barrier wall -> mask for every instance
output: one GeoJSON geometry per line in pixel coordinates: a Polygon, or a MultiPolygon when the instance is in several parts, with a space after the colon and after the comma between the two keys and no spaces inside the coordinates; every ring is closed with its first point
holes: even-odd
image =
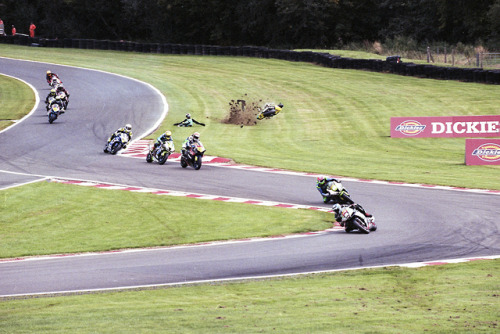
{"type": "Polygon", "coordinates": [[[341,57],[327,53],[271,49],[263,47],[243,46],[217,46],[180,44],[140,43],[128,41],[118,41],[83,39],[57,39],[31,38],[27,36],[17,35],[15,36],[0,36],[0,43],[31,46],[109,50],[132,52],[197,55],[226,56],[240,56],[264,58],[271,58],[292,61],[298,61],[315,63],[319,65],[331,68],[354,69],[378,72],[386,72],[401,75],[435,79],[452,80],[490,84],[500,84],[500,70],[486,70],[478,68],[466,68],[446,67],[402,62],[398,63],[372,59],[357,59],[341,57]]]}

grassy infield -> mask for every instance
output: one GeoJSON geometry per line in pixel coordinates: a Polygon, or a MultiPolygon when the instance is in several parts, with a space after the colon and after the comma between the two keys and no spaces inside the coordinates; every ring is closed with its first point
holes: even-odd
{"type": "MultiPolygon", "coordinates": [[[[500,189],[500,169],[495,167],[466,167],[463,163],[464,139],[417,139],[391,140],[389,136],[389,116],[460,115],[500,114],[500,92],[496,86],[426,80],[358,71],[330,70],[308,64],[240,58],[169,56],[87,51],[36,49],[2,46],[0,55],[91,67],[120,73],[150,82],[165,94],[170,104],[170,112],[162,131],[189,111],[208,125],[200,131],[212,154],[231,157],[239,162],[357,177],[500,189]],[[229,100],[241,98],[245,93],[248,100],[279,100],[285,104],[284,112],[277,118],[252,127],[221,125],[229,100]],[[268,143],[279,143],[280,150],[268,143]]],[[[221,284],[147,291],[6,301],[0,302],[0,332],[191,332],[338,332],[493,331],[498,328],[498,288],[499,260],[409,270],[396,268],[309,276],[304,278],[263,281],[240,284],[221,284]]],[[[105,206],[106,191],[43,183],[0,192],[1,223],[0,257],[183,243],[207,240],[296,232],[327,227],[328,214],[171,198],[123,192],[124,201],[139,203],[140,210],[118,211],[129,218],[127,227],[108,218],[114,214],[101,215],[99,205],[105,206]],[[184,224],[185,217],[179,208],[187,205],[201,211],[205,218],[200,225],[184,224]],[[45,202],[48,195],[60,197],[64,204],[64,211],[45,202]],[[224,225],[228,220],[220,218],[221,214],[228,217],[238,216],[246,224],[224,225]],[[264,223],[254,217],[270,216],[264,223]],[[98,210],[85,212],[89,204],[98,210]],[[26,205],[26,198],[38,199],[26,205]],[[160,218],[169,214],[169,223],[160,218]]],[[[17,92],[31,100],[21,109],[30,110],[33,99],[31,93],[16,82],[0,78],[0,110],[10,109],[19,99],[8,99],[17,92]]],[[[190,130],[175,128],[174,135],[179,143],[190,130]]]]}

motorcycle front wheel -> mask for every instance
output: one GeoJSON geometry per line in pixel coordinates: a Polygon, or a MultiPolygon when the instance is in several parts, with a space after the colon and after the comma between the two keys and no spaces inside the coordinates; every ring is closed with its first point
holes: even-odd
{"type": "Polygon", "coordinates": [[[117,141],[116,144],[115,142],[111,148],[111,149],[110,153],[114,155],[117,153],[120,147],[120,145],[117,141]]]}
{"type": "Polygon", "coordinates": [[[369,228],[362,222],[360,218],[356,217],[352,220],[352,222],[353,228],[357,229],[361,232],[367,234],[371,233],[370,232],[369,228]]]}
{"type": "Polygon", "coordinates": [[[195,170],[199,170],[201,168],[202,164],[202,157],[197,155],[194,157],[193,166],[195,170]]]}
{"type": "Polygon", "coordinates": [[[159,157],[158,158],[158,163],[161,165],[165,164],[169,156],[169,155],[166,151],[162,151],[164,152],[161,152],[159,157]]]}

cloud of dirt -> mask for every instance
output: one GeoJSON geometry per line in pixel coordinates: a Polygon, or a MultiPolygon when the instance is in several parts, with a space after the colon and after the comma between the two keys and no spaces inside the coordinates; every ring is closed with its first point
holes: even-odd
{"type": "Polygon", "coordinates": [[[242,99],[234,100],[229,101],[229,112],[226,118],[221,122],[227,124],[233,124],[243,126],[252,126],[257,124],[256,118],[260,110],[260,105],[262,104],[262,100],[254,101],[248,98],[246,94],[242,99]]]}

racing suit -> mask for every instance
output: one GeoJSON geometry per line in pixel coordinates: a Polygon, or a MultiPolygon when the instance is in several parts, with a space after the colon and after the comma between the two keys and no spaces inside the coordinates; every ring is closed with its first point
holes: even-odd
{"type": "MultiPolygon", "coordinates": [[[[172,143],[172,147],[174,147],[173,144],[173,139],[171,135],[170,139],[167,139],[167,136],[164,134],[163,134],[157,138],[155,143],[154,144],[153,149],[153,153],[155,152],[157,148],[166,143],[167,141],[172,143]]],[[[175,151],[175,148],[172,150],[175,151]]]]}
{"type": "Polygon", "coordinates": [[[329,201],[329,195],[330,195],[327,190],[328,186],[329,186],[330,182],[340,182],[340,181],[334,178],[327,178],[326,181],[321,184],[320,185],[318,181],[316,185],[317,186],[317,190],[319,191],[323,198],[324,203],[328,203],[329,201]]]}
{"type": "Polygon", "coordinates": [[[198,124],[204,126],[205,126],[205,124],[197,121],[195,119],[191,118],[187,118],[182,121],[182,122],[172,124],[175,126],[184,127],[192,127],[193,125],[193,123],[198,124]]]}
{"type": "Polygon", "coordinates": [[[186,153],[189,149],[191,147],[196,143],[198,143],[201,145],[202,145],[201,141],[196,139],[191,135],[183,142],[182,147],[181,153],[184,155],[186,155],[186,153]]]}

